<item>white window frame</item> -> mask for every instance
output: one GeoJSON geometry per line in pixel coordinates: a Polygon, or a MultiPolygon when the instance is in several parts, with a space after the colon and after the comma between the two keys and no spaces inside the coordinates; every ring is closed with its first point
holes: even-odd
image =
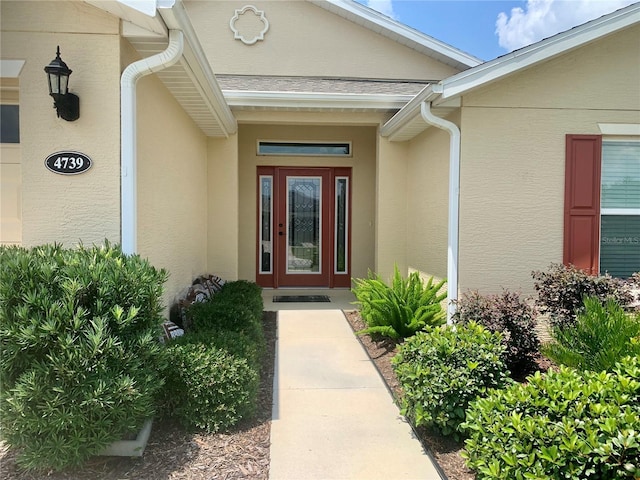
{"type": "MultiPolygon", "coordinates": [[[[609,134],[602,137],[602,143],[601,162],[604,163],[604,147],[605,143],[636,143],[640,146],[640,138],[635,135],[629,135],[630,131],[634,133],[640,128],[640,125],[608,124],[599,124],[600,129],[604,134],[605,130],[609,134]],[[610,135],[615,135],[615,137],[609,136],[610,135]],[[602,128],[606,126],[609,128],[602,128]]],[[[599,270],[602,271],[601,259],[602,257],[602,216],[640,216],[640,208],[604,208],[600,207],[599,222],[600,246],[598,252],[598,262],[599,270]]],[[[600,194],[602,197],[602,177],[600,183],[600,194]]]]}

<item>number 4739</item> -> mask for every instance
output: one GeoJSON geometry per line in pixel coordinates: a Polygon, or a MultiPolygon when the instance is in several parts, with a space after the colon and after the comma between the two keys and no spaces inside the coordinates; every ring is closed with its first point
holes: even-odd
{"type": "Polygon", "coordinates": [[[66,157],[58,156],[54,163],[54,166],[59,169],[77,169],[82,168],[84,162],[83,158],[79,157],[66,157]]]}

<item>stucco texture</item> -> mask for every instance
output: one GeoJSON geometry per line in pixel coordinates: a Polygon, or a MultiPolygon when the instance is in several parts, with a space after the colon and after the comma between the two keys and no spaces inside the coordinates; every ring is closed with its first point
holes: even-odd
{"type": "Polygon", "coordinates": [[[165,286],[164,304],[171,306],[177,294],[190,285],[195,277],[208,272],[207,259],[207,225],[209,221],[207,194],[208,163],[207,158],[207,140],[205,136],[155,76],[141,78],[137,85],[138,169],[138,252],[156,267],[167,269],[171,274],[165,286]]]}
{"type": "Polygon", "coordinates": [[[477,289],[486,292],[496,292],[503,288],[516,289],[533,294],[532,270],[545,269],[552,262],[562,262],[565,147],[565,134],[600,134],[598,123],[640,123],[640,88],[640,28],[634,27],[566,54],[463,97],[462,119],[460,227],[460,290],[477,289]]]}
{"type": "Polygon", "coordinates": [[[438,80],[457,73],[454,68],[443,64],[383,36],[305,1],[287,0],[283,1],[263,1],[251,3],[264,13],[269,23],[269,29],[262,40],[248,46],[235,38],[229,24],[236,10],[245,7],[247,2],[229,1],[208,2],[198,1],[185,2],[187,11],[211,64],[217,73],[229,74],[302,76],[413,79],[438,80]]]}
{"type": "MultiPolygon", "coordinates": [[[[410,268],[419,271],[426,277],[432,276],[443,280],[447,275],[447,269],[449,182],[449,134],[438,128],[430,128],[410,142],[408,161],[407,189],[407,263],[410,268]]],[[[447,119],[458,123],[459,119],[456,115],[447,119]]]]}
{"type": "Polygon", "coordinates": [[[0,3],[2,28],[2,57],[26,60],[20,76],[20,116],[22,171],[22,202],[23,210],[22,243],[26,246],[55,242],[71,247],[81,242],[85,244],[102,243],[105,238],[118,243],[120,234],[119,193],[119,24],[116,19],[81,2],[4,2],[0,3]],[[80,118],[73,123],[57,118],[48,90],[44,68],[55,56],[57,44],[61,49],[62,57],[73,71],[70,80],[70,91],[80,97],[80,118]],[[93,160],[93,168],[79,175],[65,176],[48,171],[43,163],[46,157],[56,151],[81,151],[93,160]]]}

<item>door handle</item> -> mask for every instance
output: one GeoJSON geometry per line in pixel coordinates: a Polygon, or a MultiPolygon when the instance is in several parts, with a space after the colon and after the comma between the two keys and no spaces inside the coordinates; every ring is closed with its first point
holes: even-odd
{"type": "Polygon", "coordinates": [[[282,232],[278,232],[279,237],[280,236],[284,235],[284,233],[282,232]]]}

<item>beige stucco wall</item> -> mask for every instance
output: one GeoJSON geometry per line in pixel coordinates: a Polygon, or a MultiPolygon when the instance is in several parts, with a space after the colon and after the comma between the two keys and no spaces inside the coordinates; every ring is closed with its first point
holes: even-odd
{"type": "MultiPolygon", "coordinates": [[[[208,264],[210,272],[228,280],[237,280],[239,276],[239,169],[238,152],[238,134],[233,134],[228,139],[214,138],[208,138],[208,195],[207,199],[208,211],[208,264]]],[[[241,277],[253,280],[253,277],[241,277]]]]}
{"type": "Polygon", "coordinates": [[[101,243],[106,238],[117,243],[120,239],[119,188],[119,22],[109,15],[81,2],[45,1],[13,2],[4,0],[0,3],[2,58],[26,60],[20,76],[20,110],[22,169],[23,245],[28,246],[56,241],[71,247],[81,241],[86,244],[101,243]],[[80,118],[73,123],[57,118],[48,90],[44,67],[54,58],[57,44],[61,49],[61,56],[73,71],[70,80],[70,91],[80,96],[80,118]],[[44,161],[48,155],[61,150],[79,151],[91,157],[94,166],[81,175],[67,176],[55,174],[45,168],[44,161]]]}
{"type": "Polygon", "coordinates": [[[419,79],[442,79],[457,72],[453,68],[431,59],[411,49],[305,1],[293,0],[251,2],[253,6],[264,12],[270,26],[263,40],[249,46],[235,39],[229,23],[236,9],[241,9],[248,4],[242,1],[185,1],[187,11],[214,71],[227,74],[341,77],[419,79]]]}
{"type": "Polygon", "coordinates": [[[281,166],[338,167],[352,167],[352,276],[366,276],[368,268],[374,269],[374,230],[376,180],[375,176],[376,156],[376,129],[372,127],[335,126],[273,125],[240,125],[238,137],[239,173],[239,278],[255,280],[256,238],[256,166],[261,165],[281,166]],[[265,140],[296,141],[295,140],[352,142],[353,156],[349,158],[256,156],[256,141],[265,140]]]}
{"type": "Polygon", "coordinates": [[[562,262],[565,149],[565,134],[600,134],[598,123],[640,123],[640,28],[634,27],[463,97],[460,223],[460,286],[462,290],[498,291],[503,287],[533,293],[531,270],[546,268],[552,262],[562,262]]]}
{"type": "Polygon", "coordinates": [[[378,149],[376,161],[376,219],[375,223],[376,231],[376,252],[375,271],[385,279],[389,279],[393,274],[395,264],[404,275],[407,267],[407,164],[408,145],[404,143],[394,143],[383,137],[378,136],[378,149]]]}
{"type": "MultiPolygon", "coordinates": [[[[137,82],[137,108],[138,242],[138,253],[157,268],[165,268],[170,275],[165,287],[164,302],[169,307],[175,300],[176,295],[189,286],[196,276],[207,273],[207,225],[208,221],[207,180],[208,171],[207,152],[207,138],[176,101],[157,77],[150,74],[137,82]]],[[[127,49],[131,54],[130,45],[127,49]]]]}
{"type": "MultiPolygon", "coordinates": [[[[409,269],[419,271],[426,278],[433,276],[438,280],[447,278],[448,216],[449,195],[448,191],[449,175],[449,153],[450,137],[448,133],[432,126],[409,143],[407,185],[407,262],[409,269]]],[[[453,114],[446,119],[459,124],[459,115],[453,114]]]]}

